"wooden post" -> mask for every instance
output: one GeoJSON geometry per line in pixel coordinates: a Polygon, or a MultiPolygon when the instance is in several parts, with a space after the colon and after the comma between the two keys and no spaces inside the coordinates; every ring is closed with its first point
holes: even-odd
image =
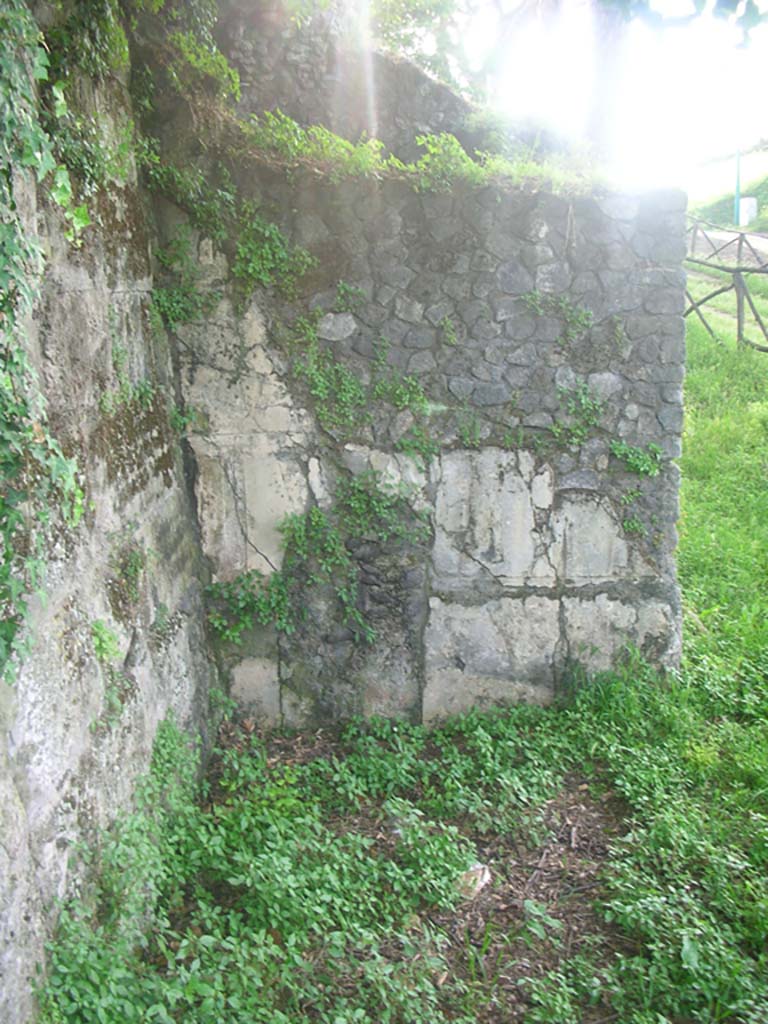
{"type": "Polygon", "coordinates": [[[736,294],[737,308],[737,344],[744,344],[744,283],[743,278],[740,272],[734,272],[733,277],[736,294]]]}
{"type": "MultiPolygon", "coordinates": [[[[768,330],[763,322],[758,310],[753,301],[749,289],[748,284],[745,280],[744,284],[745,288],[745,295],[746,299],[765,340],[768,341],[768,330]]],[[[760,345],[750,341],[745,338],[745,343],[749,345],[753,348],[764,352],[768,352],[768,346],[760,345]]]]}

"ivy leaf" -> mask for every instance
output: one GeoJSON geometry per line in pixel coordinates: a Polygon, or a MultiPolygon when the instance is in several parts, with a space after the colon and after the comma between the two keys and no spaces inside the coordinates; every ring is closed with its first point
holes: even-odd
{"type": "Polygon", "coordinates": [[[36,169],[38,181],[42,181],[46,177],[55,169],[56,165],[53,155],[49,147],[45,146],[38,154],[38,160],[36,169]]]}
{"type": "Polygon", "coordinates": [[[68,171],[62,166],[58,166],[55,171],[54,180],[51,189],[51,196],[58,205],[63,207],[71,203],[72,197],[72,187],[68,171]]]}
{"type": "Polygon", "coordinates": [[[682,943],[681,956],[683,965],[690,970],[696,970],[699,965],[699,953],[698,944],[688,934],[684,934],[682,943]]]}
{"type": "Polygon", "coordinates": [[[77,234],[92,223],[85,203],[73,209],[71,220],[72,226],[77,234]]]}
{"type": "Polygon", "coordinates": [[[64,83],[58,82],[52,86],[52,93],[54,101],[54,112],[57,119],[64,117],[68,112],[68,106],[64,94],[64,83]]]}

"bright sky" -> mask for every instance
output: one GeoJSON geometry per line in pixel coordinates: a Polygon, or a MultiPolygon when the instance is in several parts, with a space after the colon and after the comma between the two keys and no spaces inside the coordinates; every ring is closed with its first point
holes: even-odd
{"type": "MultiPolygon", "coordinates": [[[[723,156],[768,137],[766,90],[768,83],[768,25],[755,29],[748,48],[738,47],[740,35],[721,19],[704,16],[682,28],[654,31],[641,22],[630,25],[624,42],[622,78],[617,89],[617,116],[613,129],[613,175],[624,187],[681,186],[694,193],[703,187],[697,167],[709,158],[723,156]]],[[[594,53],[590,6],[585,0],[563,0],[559,22],[530,27],[525,38],[515,37],[515,57],[509,61],[499,85],[497,105],[514,116],[530,115],[545,120],[555,129],[576,139],[582,136],[591,99],[594,53]]],[[[489,12],[468,37],[469,52],[481,49],[483,39],[493,38],[493,15],[489,12]]],[[[687,13],[688,5],[681,0],[672,13],[687,13]]]]}

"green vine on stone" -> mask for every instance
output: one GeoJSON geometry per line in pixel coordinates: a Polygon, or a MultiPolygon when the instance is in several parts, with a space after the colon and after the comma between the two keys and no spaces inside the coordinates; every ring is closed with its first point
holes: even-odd
{"type": "Polygon", "coordinates": [[[171,242],[156,253],[158,262],[168,277],[168,284],[153,289],[152,301],[155,312],[160,316],[165,326],[172,329],[179,325],[198,321],[210,313],[220,296],[218,292],[204,292],[198,286],[198,270],[191,254],[191,240],[189,231],[181,229],[171,242]]]}
{"type": "Polygon", "coordinates": [[[564,325],[564,341],[568,344],[578,341],[593,325],[593,313],[584,307],[572,302],[565,296],[532,291],[519,296],[531,313],[539,317],[549,315],[560,319],[564,325]]]}
{"type": "Polygon", "coordinates": [[[335,356],[330,349],[321,346],[317,334],[317,316],[299,317],[290,328],[289,336],[291,347],[303,346],[302,354],[293,361],[293,373],[305,383],[313,400],[318,421],[324,429],[339,432],[348,436],[371,421],[370,407],[372,402],[383,402],[400,412],[407,410],[417,417],[426,417],[429,412],[429,402],[423,386],[414,375],[402,375],[389,368],[386,361],[388,343],[386,339],[381,339],[377,348],[371,384],[367,384],[335,356]]]}
{"type": "Polygon", "coordinates": [[[645,526],[638,515],[634,514],[629,516],[625,516],[622,521],[622,527],[627,534],[637,536],[644,536],[646,532],[645,526]]]}
{"type": "Polygon", "coordinates": [[[295,297],[297,280],[316,264],[316,260],[304,248],[291,246],[276,224],[269,222],[259,215],[254,204],[248,200],[241,204],[238,215],[238,222],[242,225],[236,245],[236,252],[231,273],[240,283],[246,295],[250,295],[256,285],[265,287],[275,284],[286,297],[295,297]]]}
{"type": "Polygon", "coordinates": [[[187,212],[194,227],[219,244],[231,243],[235,246],[231,272],[239,287],[241,304],[247,300],[256,286],[275,286],[286,297],[293,298],[300,278],[316,264],[316,259],[302,247],[292,245],[276,224],[265,219],[251,200],[241,198],[226,169],[221,170],[219,185],[211,185],[201,171],[184,169],[161,158],[157,141],[150,138],[143,141],[137,152],[148,187],[169,199],[187,212]]]}
{"type": "Polygon", "coordinates": [[[458,342],[458,334],[455,322],[447,313],[439,323],[440,335],[444,344],[451,346],[455,346],[458,342]]]}
{"type": "Polygon", "coordinates": [[[319,423],[324,429],[349,434],[369,421],[370,415],[368,411],[368,393],[364,384],[327,349],[320,347],[314,326],[305,353],[294,362],[294,373],[304,381],[314,402],[315,410],[319,423]]]}
{"type": "Polygon", "coordinates": [[[21,219],[14,192],[25,169],[31,179],[47,184],[50,197],[61,207],[74,239],[89,220],[83,208],[75,208],[68,172],[56,163],[52,143],[41,122],[35,84],[47,80],[49,60],[32,14],[23,0],[7,0],[0,12],[0,36],[6,42],[0,54],[0,100],[4,114],[0,121],[0,674],[11,679],[15,671],[14,655],[23,652],[27,645],[23,628],[29,617],[29,592],[42,589],[44,570],[43,550],[46,529],[57,511],[68,525],[76,525],[82,513],[83,497],[74,460],[67,457],[48,428],[44,401],[26,351],[21,321],[30,312],[38,293],[42,254],[21,219]]]}
{"type": "Polygon", "coordinates": [[[586,383],[581,381],[575,388],[559,388],[559,396],[565,407],[568,419],[555,422],[550,429],[555,440],[565,444],[578,446],[584,444],[599,425],[603,410],[603,404],[601,400],[592,396],[586,383]]]}
{"type": "Polygon", "coordinates": [[[46,46],[52,57],[52,71],[58,79],[78,70],[96,79],[101,79],[110,74],[126,69],[129,63],[129,50],[127,37],[121,21],[119,0],[73,0],[67,19],[46,31],[46,46]]]}
{"type": "Polygon", "coordinates": [[[142,169],[149,189],[166,197],[188,213],[193,226],[215,242],[223,242],[229,237],[231,224],[237,215],[237,192],[227,174],[218,186],[211,186],[201,170],[181,168],[161,157],[157,139],[144,137],[137,146],[137,158],[142,169]]]}
{"type": "Polygon", "coordinates": [[[409,410],[414,416],[423,416],[428,413],[429,405],[426,393],[423,386],[417,378],[412,375],[401,375],[388,367],[387,360],[390,344],[387,338],[381,338],[376,348],[376,354],[373,371],[372,398],[387,402],[399,411],[409,410]]]}
{"type": "Polygon", "coordinates": [[[475,450],[480,449],[482,441],[482,430],[480,421],[476,413],[472,412],[468,407],[464,407],[460,416],[458,424],[458,437],[460,442],[464,448],[475,450]]]}
{"type": "Polygon", "coordinates": [[[342,280],[338,282],[335,300],[332,308],[334,312],[341,313],[345,312],[354,313],[358,312],[365,303],[366,299],[366,294],[364,290],[358,286],[352,285],[342,280]]]}
{"type": "Polygon", "coordinates": [[[661,471],[663,456],[663,451],[660,446],[650,442],[645,448],[630,445],[623,441],[613,440],[610,443],[610,448],[613,455],[624,463],[629,471],[642,476],[656,477],[661,471]]]}
{"type": "Polygon", "coordinates": [[[359,640],[370,643],[375,639],[375,632],[358,608],[358,568],[348,549],[354,541],[373,540],[383,543],[393,540],[414,544],[428,539],[430,527],[424,516],[414,514],[402,489],[385,488],[376,472],[368,471],[339,483],[332,508],[327,511],[315,506],[306,512],[288,515],[280,525],[284,550],[283,567],[265,578],[258,570],[250,570],[230,581],[212,584],[206,591],[214,609],[208,614],[211,625],[223,640],[239,644],[244,631],[255,624],[268,625],[287,635],[293,634],[299,623],[307,586],[325,585],[332,588],[340,609],[342,622],[351,629],[359,640]]]}

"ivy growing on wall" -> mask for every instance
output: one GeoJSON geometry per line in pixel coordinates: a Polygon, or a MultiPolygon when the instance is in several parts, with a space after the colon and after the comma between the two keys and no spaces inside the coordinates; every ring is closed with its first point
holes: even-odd
{"type": "Polygon", "coordinates": [[[411,545],[426,540],[429,534],[428,522],[412,510],[403,492],[383,485],[377,474],[370,471],[341,481],[336,491],[332,508],[327,511],[315,506],[306,512],[287,515],[280,527],[285,553],[282,568],[266,578],[257,570],[249,570],[230,581],[213,584],[207,591],[214,607],[208,618],[217,634],[226,641],[240,643],[244,631],[257,623],[272,626],[280,632],[291,635],[297,628],[305,601],[303,593],[309,586],[328,585],[335,595],[343,623],[353,630],[358,639],[368,642],[375,640],[375,632],[358,608],[358,568],[349,550],[350,543],[364,538],[384,543],[395,539],[411,545]]]}
{"type": "MultiPolygon", "coordinates": [[[[139,148],[138,155],[149,189],[169,199],[188,213],[192,225],[214,241],[233,249],[232,275],[237,283],[241,303],[247,300],[256,286],[276,286],[286,297],[294,296],[298,279],[315,265],[315,259],[303,248],[291,244],[277,225],[264,218],[253,202],[241,197],[225,168],[220,171],[218,184],[212,185],[201,171],[180,168],[172,162],[161,158],[157,141],[146,137],[139,148]]],[[[189,303],[191,295],[187,286],[190,280],[189,259],[180,251],[178,242],[174,242],[175,249],[160,255],[162,265],[169,270],[175,263],[189,303]]],[[[177,322],[197,318],[188,316],[183,318],[176,317],[177,322]]]]}
{"type": "Polygon", "coordinates": [[[537,317],[551,316],[560,320],[564,327],[563,340],[565,344],[576,342],[587,333],[592,326],[594,318],[592,312],[584,307],[574,303],[565,296],[537,291],[531,291],[520,297],[530,311],[537,317]]]}
{"type": "Polygon", "coordinates": [[[52,199],[62,208],[73,240],[87,223],[87,211],[75,206],[68,171],[56,163],[51,140],[40,122],[36,84],[48,80],[49,60],[34,19],[23,0],[7,0],[0,11],[0,37],[5,41],[0,56],[0,674],[13,675],[13,654],[23,650],[30,592],[41,588],[43,577],[43,543],[46,527],[58,513],[68,524],[76,524],[82,512],[82,493],[78,483],[76,462],[66,456],[48,428],[44,403],[25,346],[23,323],[35,300],[43,256],[23,224],[17,198],[26,171],[32,181],[45,184],[52,199]]]}

